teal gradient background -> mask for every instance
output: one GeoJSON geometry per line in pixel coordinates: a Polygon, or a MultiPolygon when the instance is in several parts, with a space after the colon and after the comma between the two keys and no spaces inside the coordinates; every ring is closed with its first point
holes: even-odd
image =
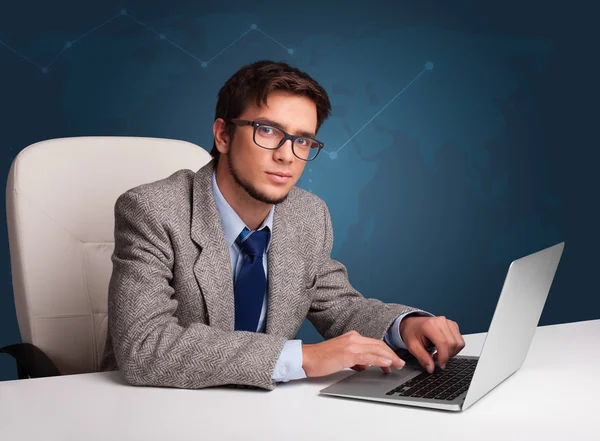
{"type": "MultiPolygon", "coordinates": [[[[567,245],[539,324],[543,325],[600,318],[600,302],[595,274],[600,246],[597,173],[598,155],[597,127],[598,78],[596,10],[584,9],[585,3],[507,2],[402,2],[398,1],[340,2],[278,2],[108,1],[97,2],[58,1],[3,4],[0,19],[1,172],[4,183],[12,160],[25,146],[49,138],[90,135],[146,136],[184,139],[210,150],[217,92],[227,78],[243,65],[261,59],[283,60],[309,73],[328,90],[334,111],[318,133],[326,149],[307,167],[298,185],[324,199],[330,208],[335,234],[333,257],[347,265],[351,284],[366,296],[412,305],[457,321],[462,333],[486,332],[510,261],[561,241],[567,245]]],[[[20,342],[12,291],[5,217],[0,238],[0,346],[20,342]]],[[[0,381],[17,378],[13,360],[0,355],[0,381]]],[[[310,323],[304,322],[298,337],[309,343],[322,340],[310,323]]]]}

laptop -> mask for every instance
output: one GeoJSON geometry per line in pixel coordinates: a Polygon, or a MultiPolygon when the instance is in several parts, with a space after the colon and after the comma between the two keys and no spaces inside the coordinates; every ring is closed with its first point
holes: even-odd
{"type": "Polygon", "coordinates": [[[392,369],[392,374],[386,374],[378,367],[372,366],[365,370],[354,374],[321,390],[322,395],[350,398],[452,411],[464,411],[519,369],[522,365],[529,349],[552,283],[564,246],[563,242],[513,261],[509,267],[480,356],[463,356],[459,354],[448,361],[445,369],[441,369],[436,360],[434,372],[430,375],[406,349],[396,352],[407,364],[400,370],[392,369]]]}

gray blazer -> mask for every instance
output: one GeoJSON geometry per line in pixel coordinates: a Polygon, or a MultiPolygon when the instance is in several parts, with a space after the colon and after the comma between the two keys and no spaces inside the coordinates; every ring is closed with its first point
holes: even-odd
{"type": "Polygon", "coordinates": [[[272,238],[268,253],[268,306],[265,333],[234,331],[234,295],[231,263],[219,215],[213,197],[211,181],[215,163],[214,159],[195,173],[184,168],[164,179],[132,188],[119,197],[115,205],[115,248],[111,258],[113,265],[108,297],[108,330],[101,370],[119,369],[127,382],[134,385],[198,388],[231,384],[248,385],[271,390],[276,387],[271,378],[285,341],[295,337],[304,319],[308,318],[323,337],[327,340],[354,329],[366,337],[382,339],[396,317],[405,312],[421,310],[398,304],[387,304],[375,299],[366,299],[350,285],[345,266],[330,257],[333,244],[333,234],[329,210],[322,199],[297,187],[293,188],[285,201],[275,206],[272,238]]]}

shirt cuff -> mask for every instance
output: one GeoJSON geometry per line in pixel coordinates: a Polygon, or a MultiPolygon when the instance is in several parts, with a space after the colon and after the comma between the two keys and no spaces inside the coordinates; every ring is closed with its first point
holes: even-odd
{"type": "Polygon", "coordinates": [[[400,325],[403,319],[407,316],[418,316],[435,317],[434,315],[425,311],[420,310],[416,311],[413,311],[399,315],[390,327],[388,331],[384,337],[384,341],[392,350],[396,351],[400,349],[408,349],[405,344],[400,335],[400,325]]]}
{"type": "Polygon", "coordinates": [[[286,382],[299,379],[306,378],[306,374],[302,367],[303,358],[302,357],[302,340],[289,340],[284,343],[283,348],[275,367],[272,377],[272,382],[286,382]]]}

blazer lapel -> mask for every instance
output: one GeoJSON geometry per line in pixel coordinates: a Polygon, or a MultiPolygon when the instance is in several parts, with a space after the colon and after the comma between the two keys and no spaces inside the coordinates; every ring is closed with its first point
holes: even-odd
{"type": "Polygon", "coordinates": [[[290,260],[289,251],[293,249],[290,242],[292,235],[288,231],[288,226],[282,203],[275,206],[271,240],[268,252],[268,301],[267,320],[265,332],[269,334],[285,335],[285,329],[289,324],[294,305],[292,287],[295,286],[291,283],[296,274],[290,260]]]}
{"type": "Polygon", "coordinates": [[[233,331],[235,324],[232,269],[229,253],[221,224],[221,220],[215,203],[212,191],[212,176],[215,166],[215,160],[213,159],[196,173],[193,184],[193,195],[191,229],[191,237],[199,247],[199,255],[194,265],[193,270],[203,295],[208,313],[208,325],[227,331],[233,331]]]}

